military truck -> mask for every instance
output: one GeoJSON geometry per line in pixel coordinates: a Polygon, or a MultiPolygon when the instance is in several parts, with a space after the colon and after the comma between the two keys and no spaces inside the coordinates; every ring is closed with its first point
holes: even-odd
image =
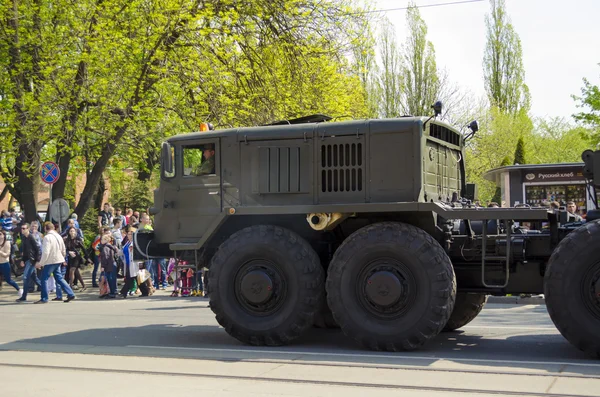
{"type": "MultiPolygon", "coordinates": [[[[371,350],[397,351],[418,349],[444,330],[456,330],[473,320],[484,307],[488,295],[544,294],[550,315],[560,332],[573,344],[591,355],[600,355],[600,223],[589,212],[587,224],[573,223],[566,211],[537,208],[482,208],[474,203],[474,186],[465,183],[464,141],[478,131],[474,122],[466,134],[434,117],[410,117],[332,122],[328,116],[316,115],[264,126],[205,131],[174,136],[162,143],[161,178],[150,213],[155,216],[154,233],[136,233],[137,254],[145,258],[176,257],[209,268],[208,284],[211,309],[226,332],[246,344],[276,346],[293,342],[315,323],[340,327],[345,334],[371,350]]],[[[585,152],[586,175],[600,185],[599,153],[585,152]]]]}

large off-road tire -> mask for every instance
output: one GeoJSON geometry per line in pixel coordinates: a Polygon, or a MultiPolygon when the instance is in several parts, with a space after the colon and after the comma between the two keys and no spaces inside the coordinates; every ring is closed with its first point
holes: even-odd
{"type": "Polygon", "coordinates": [[[235,233],[221,245],[212,259],[209,275],[210,295],[210,306],[218,322],[230,335],[247,344],[277,346],[289,343],[303,334],[313,323],[315,314],[320,307],[323,299],[324,272],[316,253],[306,241],[295,233],[284,228],[266,225],[259,225],[246,228],[235,233]]]}
{"type": "Polygon", "coordinates": [[[329,329],[335,329],[340,328],[336,322],[330,309],[327,303],[326,299],[324,299],[320,309],[315,315],[314,320],[314,325],[316,328],[329,329]]]}
{"type": "Polygon", "coordinates": [[[545,275],[544,286],[544,292],[547,309],[552,320],[562,335],[572,344],[581,350],[595,357],[600,358],[600,221],[594,221],[580,227],[566,236],[558,245],[549,260],[545,275]]]}
{"type": "Polygon", "coordinates": [[[372,350],[400,351],[416,349],[435,337],[445,326],[453,310],[456,291],[456,281],[451,261],[439,243],[423,230],[407,224],[386,222],[370,225],[357,231],[346,239],[336,252],[329,267],[326,286],[328,303],[335,319],[345,334],[372,350]]]}
{"type": "Polygon", "coordinates": [[[471,322],[481,312],[487,301],[487,295],[474,293],[474,294],[457,292],[456,297],[455,304],[451,315],[443,330],[444,331],[452,331],[460,328],[471,322]]]}

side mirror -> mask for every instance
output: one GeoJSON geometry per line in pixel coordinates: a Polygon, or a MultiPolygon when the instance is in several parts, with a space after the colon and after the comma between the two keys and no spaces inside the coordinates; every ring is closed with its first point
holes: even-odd
{"type": "Polygon", "coordinates": [[[171,145],[167,142],[163,142],[161,148],[161,160],[163,172],[163,175],[172,175],[174,171],[173,156],[172,149],[171,145]]]}
{"type": "Polygon", "coordinates": [[[436,117],[442,114],[442,108],[443,106],[441,101],[436,101],[432,106],[432,107],[434,111],[434,116],[436,117]]]}
{"type": "Polygon", "coordinates": [[[472,133],[475,134],[479,129],[478,122],[475,120],[474,120],[469,123],[468,128],[471,129],[472,133]]]}
{"type": "Polygon", "coordinates": [[[473,120],[466,126],[472,131],[464,136],[464,140],[465,142],[474,137],[474,136],[479,129],[478,122],[475,120],[473,120]]]}

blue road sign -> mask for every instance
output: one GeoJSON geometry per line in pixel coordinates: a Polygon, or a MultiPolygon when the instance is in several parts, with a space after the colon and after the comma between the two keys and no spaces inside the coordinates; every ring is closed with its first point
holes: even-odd
{"type": "Polygon", "coordinates": [[[58,180],[60,175],[60,171],[57,164],[53,162],[48,161],[43,163],[41,167],[40,174],[42,180],[47,184],[54,184],[58,180]]]}

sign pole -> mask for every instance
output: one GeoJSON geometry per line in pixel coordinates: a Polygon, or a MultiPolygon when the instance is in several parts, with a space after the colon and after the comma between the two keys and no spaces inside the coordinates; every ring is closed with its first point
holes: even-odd
{"type": "MultiPolygon", "coordinates": [[[[53,212],[51,208],[53,203],[52,198],[52,185],[59,179],[60,175],[60,170],[57,164],[51,161],[48,161],[43,163],[40,169],[40,176],[43,182],[49,185],[49,206],[48,211],[49,217],[49,221],[52,222],[52,212],[53,212]]],[[[61,223],[60,219],[58,223],[59,225],[58,229],[61,233],[61,223]]],[[[59,212],[59,216],[62,216],[60,208],[57,212],[59,212]]]]}
{"type": "MultiPolygon", "coordinates": [[[[49,202],[50,204],[48,208],[48,213],[49,217],[48,218],[51,223],[52,221],[52,204],[52,185],[48,185],[49,187],[49,202]]],[[[40,229],[44,230],[41,228],[40,228],[40,229]]],[[[60,229],[59,232],[60,234],[60,229]]],[[[60,225],[59,226],[60,228],[60,225]]]]}
{"type": "Polygon", "coordinates": [[[59,234],[62,233],[62,226],[63,212],[63,208],[61,204],[59,207],[59,217],[58,228],[59,234]]]}

